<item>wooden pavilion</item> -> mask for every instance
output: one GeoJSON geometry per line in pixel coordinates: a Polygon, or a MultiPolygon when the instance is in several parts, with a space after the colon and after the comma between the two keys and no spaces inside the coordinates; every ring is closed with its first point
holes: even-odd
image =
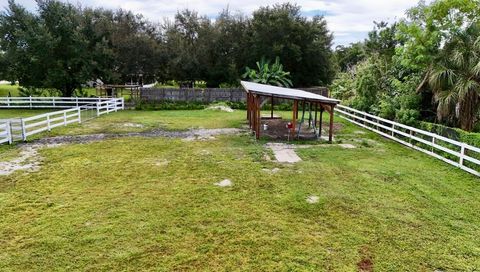
{"type": "Polygon", "coordinates": [[[98,85],[96,88],[97,96],[104,97],[104,96],[109,97],[120,97],[124,95],[124,90],[125,90],[130,94],[132,98],[139,98],[140,96],[140,89],[143,85],[135,84],[128,84],[128,83],[123,85],[107,84],[98,85]]]}
{"type": "Polygon", "coordinates": [[[330,115],[329,126],[329,142],[332,142],[333,136],[333,125],[334,109],[336,105],[340,103],[340,100],[329,98],[324,96],[301,90],[274,86],[244,81],[240,81],[247,94],[247,117],[250,127],[254,132],[257,139],[261,136],[261,107],[262,99],[270,99],[272,104],[271,111],[271,118],[274,118],[273,113],[273,102],[275,98],[293,100],[293,113],[290,131],[292,138],[300,135],[300,129],[305,119],[305,112],[308,105],[309,112],[309,125],[312,124],[317,137],[321,136],[322,123],[323,115],[323,111],[327,111],[330,115]],[[297,129],[297,120],[299,116],[299,103],[301,103],[302,109],[302,117],[297,129]],[[320,114],[318,134],[317,132],[317,116],[319,111],[320,114]],[[312,117],[312,109],[314,112],[314,117],[312,117]]]}

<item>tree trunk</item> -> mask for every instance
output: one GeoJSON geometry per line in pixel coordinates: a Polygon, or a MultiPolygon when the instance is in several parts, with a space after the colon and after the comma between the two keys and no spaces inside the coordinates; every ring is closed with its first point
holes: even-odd
{"type": "Polygon", "coordinates": [[[476,121],[477,113],[480,102],[479,97],[475,91],[469,91],[468,93],[460,103],[459,115],[460,129],[467,131],[472,131],[474,127],[476,121]]]}

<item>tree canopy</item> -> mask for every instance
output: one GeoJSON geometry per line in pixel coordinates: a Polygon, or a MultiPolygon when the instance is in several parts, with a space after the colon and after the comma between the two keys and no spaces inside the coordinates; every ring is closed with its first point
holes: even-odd
{"type": "Polygon", "coordinates": [[[480,19],[480,2],[476,0],[437,0],[427,4],[422,1],[416,6],[407,11],[407,18],[389,24],[382,22],[376,24],[364,42],[353,44],[349,46],[337,48],[335,54],[340,71],[332,85],[332,93],[354,107],[391,119],[412,125],[420,121],[437,122],[467,130],[474,130],[479,119],[480,109],[479,97],[480,91],[480,63],[478,47],[480,44],[478,26],[480,19]]]}
{"type": "Polygon", "coordinates": [[[0,14],[0,64],[0,74],[4,79],[20,81],[21,86],[39,88],[56,88],[66,95],[70,95],[88,81],[98,79],[108,83],[122,83],[141,80],[165,82],[169,80],[180,82],[205,81],[208,87],[216,87],[222,84],[232,86],[237,85],[247,66],[253,67],[262,57],[272,61],[278,56],[286,71],[290,72],[294,86],[326,85],[332,82],[335,73],[331,47],[332,36],[323,17],[307,18],[301,15],[299,5],[285,4],[262,7],[255,11],[251,17],[223,10],[214,21],[191,10],[180,10],[171,21],[167,19],[161,24],[154,24],[143,17],[124,10],[110,10],[99,8],[85,8],[56,0],[38,0],[36,12],[30,12],[13,0],[9,0],[8,8],[0,14]]]}

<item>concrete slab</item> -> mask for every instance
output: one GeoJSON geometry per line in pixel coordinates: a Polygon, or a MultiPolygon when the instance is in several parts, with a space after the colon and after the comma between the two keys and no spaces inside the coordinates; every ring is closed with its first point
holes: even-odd
{"type": "Polygon", "coordinates": [[[226,179],[223,180],[219,182],[213,184],[220,187],[229,187],[233,185],[231,181],[232,180],[226,179]]]}
{"type": "Polygon", "coordinates": [[[276,161],[284,163],[295,163],[301,161],[301,158],[296,154],[293,146],[291,145],[284,144],[280,143],[271,143],[267,145],[271,148],[274,154],[276,161]]]}
{"type": "Polygon", "coordinates": [[[339,144],[340,147],[348,149],[352,149],[356,148],[354,145],[350,144],[339,144]]]}
{"type": "Polygon", "coordinates": [[[318,203],[319,201],[319,197],[317,196],[311,195],[313,196],[308,196],[306,200],[308,202],[306,203],[313,204],[318,203]]]}

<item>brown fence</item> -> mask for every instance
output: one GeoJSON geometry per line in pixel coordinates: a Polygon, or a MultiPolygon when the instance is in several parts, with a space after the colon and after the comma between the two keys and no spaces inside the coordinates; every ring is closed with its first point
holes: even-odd
{"type": "MultiPolygon", "coordinates": [[[[166,100],[173,101],[185,101],[190,102],[192,101],[209,103],[219,101],[242,102],[246,102],[246,93],[244,89],[240,88],[207,88],[203,89],[181,88],[142,88],[140,92],[140,97],[142,101],[153,102],[157,102],[166,100]]],[[[300,88],[303,90],[322,95],[328,96],[328,89],[324,87],[314,87],[312,88],[300,88]]]]}

